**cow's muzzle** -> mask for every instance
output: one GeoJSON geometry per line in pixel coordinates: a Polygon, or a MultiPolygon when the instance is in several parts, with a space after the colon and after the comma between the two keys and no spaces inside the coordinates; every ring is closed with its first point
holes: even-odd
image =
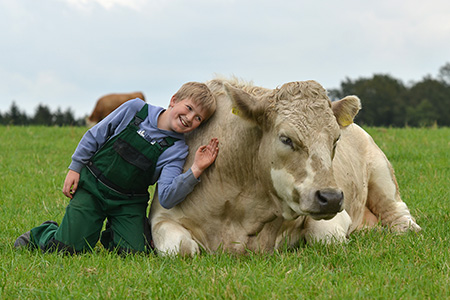
{"type": "Polygon", "coordinates": [[[314,200],[315,203],[313,211],[310,212],[312,217],[315,219],[329,219],[335,216],[335,215],[343,210],[344,196],[343,192],[339,189],[326,188],[326,189],[317,190],[315,193],[314,200]]]}

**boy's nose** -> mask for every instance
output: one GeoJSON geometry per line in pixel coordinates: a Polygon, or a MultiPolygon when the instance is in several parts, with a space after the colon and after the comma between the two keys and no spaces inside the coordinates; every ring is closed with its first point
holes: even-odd
{"type": "Polygon", "coordinates": [[[195,116],[196,115],[192,112],[191,112],[187,114],[186,117],[187,121],[192,122],[195,116]]]}

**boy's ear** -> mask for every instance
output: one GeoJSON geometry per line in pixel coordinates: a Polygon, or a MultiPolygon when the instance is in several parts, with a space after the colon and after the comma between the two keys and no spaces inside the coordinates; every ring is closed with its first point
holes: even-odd
{"type": "Polygon", "coordinates": [[[169,105],[169,107],[175,106],[174,105],[177,101],[176,102],[176,98],[174,94],[171,98],[169,105]]]}
{"type": "Polygon", "coordinates": [[[338,123],[341,127],[345,127],[353,123],[355,117],[361,108],[361,104],[360,99],[356,96],[347,96],[340,100],[332,102],[332,109],[338,123]]]}
{"type": "Polygon", "coordinates": [[[232,113],[250,121],[260,123],[260,118],[264,115],[265,109],[265,105],[260,102],[255,98],[241,89],[236,88],[227,83],[224,83],[224,88],[227,94],[231,99],[233,104],[232,109],[232,113]]]}

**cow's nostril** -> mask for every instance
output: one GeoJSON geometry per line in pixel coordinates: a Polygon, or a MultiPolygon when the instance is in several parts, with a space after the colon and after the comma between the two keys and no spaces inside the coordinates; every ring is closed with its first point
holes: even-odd
{"type": "Polygon", "coordinates": [[[328,201],[328,199],[327,194],[319,190],[316,192],[316,196],[318,201],[321,205],[327,205],[328,201]]]}
{"type": "Polygon", "coordinates": [[[342,191],[337,189],[322,189],[324,190],[320,190],[316,191],[316,199],[319,205],[321,210],[325,212],[338,212],[340,211],[343,204],[344,197],[342,191]]]}

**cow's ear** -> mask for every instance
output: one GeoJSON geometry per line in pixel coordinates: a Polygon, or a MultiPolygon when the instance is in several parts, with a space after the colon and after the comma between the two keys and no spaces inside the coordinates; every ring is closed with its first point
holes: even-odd
{"type": "Polygon", "coordinates": [[[252,96],[241,89],[234,87],[227,83],[225,83],[224,88],[226,92],[232,101],[232,113],[233,113],[243,118],[251,121],[260,122],[261,118],[264,114],[265,110],[265,105],[252,96]]]}
{"type": "Polygon", "coordinates": [[[356,96],[348,96],[340,100],[332,102],[332,109],[337,121],[340,126],[345,127],[353,123],[355,117],[361,108],[361,104],[360,99],[356,96]]]}

